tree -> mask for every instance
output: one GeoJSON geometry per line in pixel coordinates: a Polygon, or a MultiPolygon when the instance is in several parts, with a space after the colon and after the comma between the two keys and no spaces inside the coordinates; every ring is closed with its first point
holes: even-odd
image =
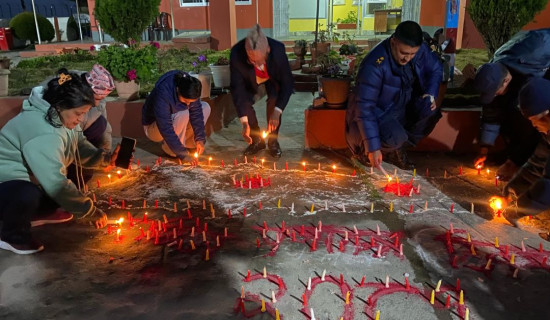
{"type": "MultiPolygon", "coordinates": [[[[33,43],[37,42],[38,38],[36,30],[36,26],[34,18],[34,14],[31,12],[22,12],[12,18],[9,24],[15,35],[18,39],[25,40],[29,40],[33,43]]],[[[36,16],[40,33],[40,37],[42,41],[51,41],[55,36],[55,31],[53,25],[48,19],[38,14],[36,16]]]]}
{"type": "Polygon", "coordinates": [[[488,51],[489,58],[491,58],[496,50],[507,41],[525,25],[533,20],[534,16],[545,8],[548,0],[469,0],[467,9],[477,29],[481,34],[488,51]]]}
{"type": "Polygon", "coordinates": [[[141,38],[141,34],[155,19],[159,13],[158,10],[161,0],[96,0],[95,9],[95,17],[99,22],[102,29],[114,38],[114,40],[123,43],[131,43],[135,41],[139,42],[141,38]]]}

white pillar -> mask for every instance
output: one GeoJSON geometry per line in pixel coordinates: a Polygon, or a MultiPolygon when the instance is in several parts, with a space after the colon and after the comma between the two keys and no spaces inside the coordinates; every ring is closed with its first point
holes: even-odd
{"type": "Polygon", "coordinates": [[[39,28],[37,20],[37,16],[35,7],[35,3],[34,0],[31,0],[32,4],[33,12],[35,23],[36,31],[37,33],[38,43],[41,44],[41,39],[39,31],[39,28]]]}
{"type": "Polygon", "coordinates": [[[82,30],[80,18],[79,7],[78,0],[75,0],[76,4],[77,19],[78,19],[79,32],[81,43],[83,39],[82,30]]]}

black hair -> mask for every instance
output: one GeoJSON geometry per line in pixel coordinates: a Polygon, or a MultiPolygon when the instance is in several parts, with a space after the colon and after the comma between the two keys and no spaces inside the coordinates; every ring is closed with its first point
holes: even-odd
{"type": "Polygon", "coordinates": [[[50,107],[47,112],[45,118],[53,127],[62,127],[55,119],[59,118],[59,111],[76,108],[87,105],[95,106],[94,92],[86,80],[84,74],[81,76],[75,73],[70,73],[66,68],[60,68],[57,73],[58,76],[49,81],[46,89],[43,95],[43,99],[49,103],[50,107]]]}
{"type": "Polygon", "coordinates": [[[423,33],[421,28],[419,24],[411,20],[402,22],[397,26],[395,31],[393,35],[394,38],[407,45],[413,47],[417,47],[421,45],[423,41],[423,33]]]}
{"type": "Polygon", "coordinates": [[[202,87],[201,82],[196,78],[186,73],[182,72],[178,72],[175,76],[175,83],[177,88],[177,92],[184,98],[191,99],[196,99],[200,98],[202,87]]]}

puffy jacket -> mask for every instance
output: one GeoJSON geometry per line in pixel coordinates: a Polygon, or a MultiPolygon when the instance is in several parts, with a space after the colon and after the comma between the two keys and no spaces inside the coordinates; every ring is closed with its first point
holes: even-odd
{"type": "MultiPolygon", "coordinates": [[[[66,178],[66,169],[71,163],[76,162],[85,167],[94,167],[103,163],[106,155],[104,150],[96,148],[85,139],[79,126],[71,130],[63,126],[56,128],[45,120],[46,113],[50,106],[48,102],[42,99],[44,90],[41,85],[33,89],[28,99],[24,101],[21,113],[9,121],[0,131],[0,182],[19,180],[35,182],[42,186],[47,195],[57,202],[60,206],[78,216],[82,216],[91,212],[94,208],[92,200],[82,194],[72,182],[66,178]]],[[[58,117],[55,121],[59,122],[58,117]]]]}
{"type": "Polygon", "coordinates": [[[504,64],[508,69],[512,76],[512,80],[508,87],[507,91],[504,95],[496,97],[490,104],[483,106],[482,113],[482,121],[480,143],[483,145],[493,146],[500,132],[500,125],[503,117],[507,117],[509,113],[515,114],[518,113],[510,109],[517,108],[519,92],[521,88],[530,78],[537,77],[546,77],[550,79],[547,72],[550,66],[550,28],[542,29],[519,33],[499,48],[495,53],[490,62],[498,62],[504,64]]]}
{"type": "Polygon", "coordinates": [[[200,98],[188,105],[179,101],[177,91],[175,80],[175,74],[179,73],[183,73],[188,76],[191,76],[183,71],[175,70],[166,73],[160,77],[150,95],[148,96],[142,109],[142,125],[149,125],[156,121],[160,132],[165,141],[172,151],[180,158],[184,158],[188,153],[187,149],[182,144],[174,130],[172,122],[172,114],[189,109],[189,120],[193,129],[195,141],[200,141],[206,144],[206,138],[202,106],[200,98]]]}
{"type": "MultiPolygon", "coordinates": [[[[242,117],[248,114],[254,103],[254,97],[258,90],[254,66],[248,62],[248,58],[245,47],[245,38],[232,47],[230,57],[231,82],[230,86],[234,104],[236,108],[238,116],[242,117]]],[[[267,85],[271,82],[278,90],[276,105],[279,109],[284,110],[293,92],[294,81],[286,53],[284,44],[271,38],[267,37],[270,50],[266,63],[267,71],[269,78],[267,85]]]]}
{"type": "Polygon", "coordinates": [[[347,120],[357,122],[362,139],[366,140],[369,152],[380,150],[381,145],[378,122],[383,115],[393,108],[405,108],[406,103],[410,101],[412,95],[419,96],[427,94],[437,97],[443,74],[442,64],[439,59],[425,44],[421,45],[413,60],[404,66],[399,65],[392,57],[390,43],[390,37],[376,46],[362,61],[357,74],[354,100],[349,102],[347,113],[347,120]],[[418,82],[419,88],[413,91],[411,80],[406,80],[407,68],[411,68],[418,82]]]}

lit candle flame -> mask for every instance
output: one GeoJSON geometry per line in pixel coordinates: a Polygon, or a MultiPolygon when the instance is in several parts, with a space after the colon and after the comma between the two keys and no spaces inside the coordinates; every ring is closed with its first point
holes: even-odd
{"type": "Polygon", "coordinates": [[[107,176],[110,180],[111,178],[111,174],[108,174],[107,176]]]}
{"type": "Polygon", "coordinates": [[[262,164],[263,165],[265,161],[266,160],[262,158],[261,160],[262,164]]]}
{"type": "Polygon", "coordinates": [[[268,135],[269,133],[266,131],[262,131],[262,136],[264,140],[268,135]]]}
{"type": "Polygon", "coordinates": [[[194,155],[195,158],[198,158],[199,154],[198,156],[198,152],[195,152],[194,155]]]}
{"type": "Polygon", "coordinates": [[[481,169],[482,166],[481,165],[477,165],[476,167],[477,169],[481,169]]]}
{"type": "Polygon", "coordinates": [[[119,170],[118,169],[116,173],[119,175],[121,174],[121,171],[119,170]]]}
{"type": "Polygon", "coordinates": [[[392,177],[388,175],[387,178],[389,184],[392,180],[392,177]]]}
{"type": "Polygon", "coordinates": [[[504,202],[502,197],[494,196],[490,198],[489,203],[490,206],[496,214],[499,211],[503,209],[504,202]]]}
{"type": "Polygon", "coordinates": [[[490,169],[488,169],[486,171],[488,175],[490,173],[490,169]]]}
{"type": "Polygon", "coordinates": [[[336,169],[336,165],[332,165],[332,169],[335,170],[336,169]]]}
{"type": "Polygon", "coordinates": [[[302,163],[303,166],[306,166],[306,162],[304,160],[302,163]]]}
{"type": "Polygon", "coordinates": [[[123,219],[122,217],[118,219],[116,223],[120,225],[123,223],[124,219],[124,217],[123,219]]]}
{"type": "Polygon", "coordinates": [[[212,161],[212,157],[209,157],[208,160],[211,161],[212,161]]]}

